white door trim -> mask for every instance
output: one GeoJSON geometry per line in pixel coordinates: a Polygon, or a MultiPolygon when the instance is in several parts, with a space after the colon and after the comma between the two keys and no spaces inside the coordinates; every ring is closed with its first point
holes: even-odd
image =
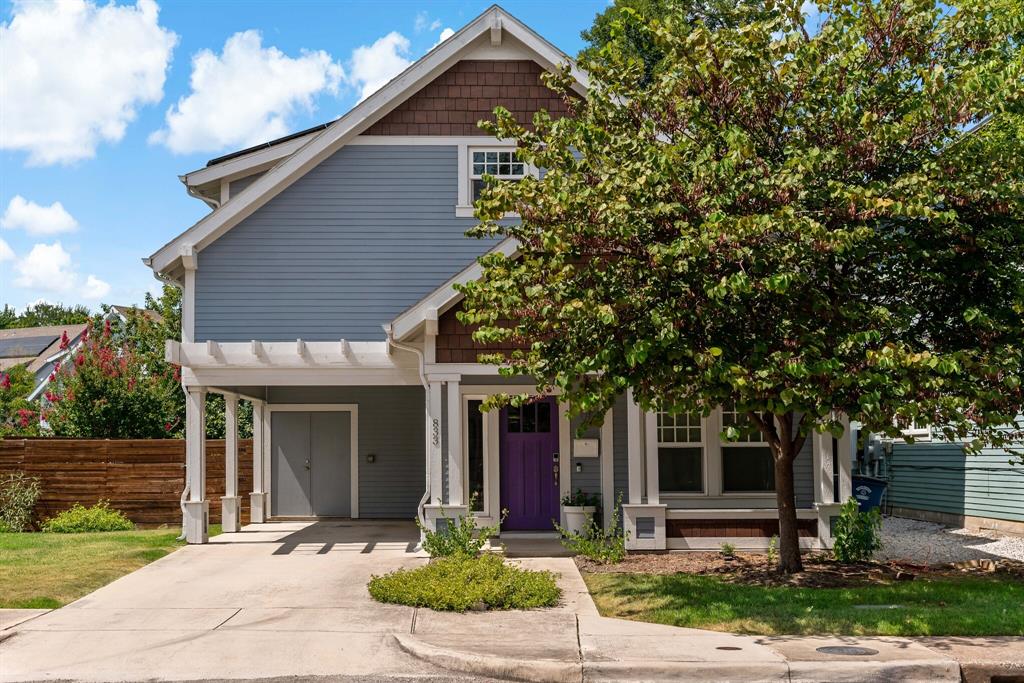
{"type": "MultiPolygon", "coordinates": [[[[268,432],[265,442],[269,447],[272,437],[270,426],[272,422],[271,416],[273,412],[350,412],[350,517],[356,520],[359,516],[359,482],[358,419],[358,404],[277,404],[265,403],[265,409],[269,414],[266,420],[268,432]]],[[[272,480],[271,474],[268,469],[265,475],[267,482],[272,480]]]]}

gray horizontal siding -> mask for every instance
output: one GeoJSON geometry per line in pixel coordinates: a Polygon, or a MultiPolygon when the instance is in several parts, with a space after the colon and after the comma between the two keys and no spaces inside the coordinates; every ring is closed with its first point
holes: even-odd
{"type": "Polygon", "coordinates": [[[361,518],[415,519],[419,501],[425,490],[424,392],[421,387],[270,387],[267,394],[269,403],[358,403],[359,511],[361,518]],[[370,464],[365,457],[371,453],[376,461],[370,464]]]}
{"type": "Polygon", "coordinates": [[[229,182],[229,199],[236,197],[240,193],[261,177],[265,173],[261,172],[229,182]]]}
{"type": "MultiPolygon", "coordinates": [[[[590,495],[601,495],[600,458],[585,457],[581,458],[563,458],[561,463],[562,475],[564,477],[566,467],[570,470],[569,474],[571,479],[571,490],[574,494],[578,489],[590,495]],[[582,468],[582,472],[575,471],[578,463],[582,468]]],[[[578,417],[570,421],[571,432],[570,437],[574,441],[577,437],[577,429],[582,422],[582,418],[578,417]]],[[[581,438],[600,439],[600,428],[592,427],[586,430],[581,438]]]]}
{"type": "Polygon", "coordinates": [[[268,340],[383,340],[381,327],[476,259],[495,243],[467,238],[464,233],[477,222],[473,218],[461,219],[454,216],[458,187],[456,146],[345,146],[201,252],[196,279],[196,339],[225,341],[268,340]]]}
{"type": "Polygon", "coordinates": [[[913,444],[894,444],[888,463],[890,479],[887,501],[893,506],[959,515],[1015,521],[1024,521],[1024,468],[1010,464],[1013,455],[1001,450],[991,448],[977,455],[965,455],[961,444],[941,442],[920,442],[913,444]]]}

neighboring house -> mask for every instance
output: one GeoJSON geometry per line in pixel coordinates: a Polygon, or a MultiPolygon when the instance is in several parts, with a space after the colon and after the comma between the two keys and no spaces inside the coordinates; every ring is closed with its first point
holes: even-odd
{"type": "MultiPolygon", "coordinates": [[[[552,397],[527,406],[481,414],[477,408],[487,396],[528,384],[499,377],[496,367],[476,362],[485,349],[456,318],[461,299],[452,286],[480,276],[476,258],[492,248],[512,254],[517,246],[466,238],[482,172],[513,180],[533,171],[516,161],[513,144],[485,136],[475,124],[501,103],[526,124],[539,108],[564,116],[567,105],[541,83],[540,75],[572,60],[496,5],[490,8],[334,123],[222,157],[182,177],[188,191],[215,210],[145,260],[157,277],[183,287],[182,343],[168,341],[168,360],[180,364],[187,393],[187,481],[184,522],[189,542],[205,542],[209,501],[204,500],[204,416],[206,392],[225,394],[229,435],[227,496],[222,500],[226,530],[237,529],[239,499],[230,439],[239,397],[254,402],[254,481],[251,519],[329,517],[421,519],[433,528],[441,514],[465,514],[474,493],[481,521],[492,522],[507,508],[502,532],[549,532],[562,517],[560,498],[578,488],[601,495],[606,522],[620,494],[630,548],[716,548],[726,540],[740,547],[765,547],[778,529],[771,456],[764,442],[721,443],[721,426],[737,420],[735,413],[721,409],[705,419],[643,413],[627,394],[620,397],[601,428],[575,439],[565,406],[552,397]]],[[[838,502],[850,495],[850,441],[816,435],[795,462],[800,532],[805,547],[826,545],[838,502]]],[[[572,66],[577,94],[585,96],[588,76],[572,66]]]]}
{"type": "MultiPolygon", "coordinates": [[[[63,360],[79,348],[83,342],[83,334],[88,326],[85,322],[75,324],[6,329],[0,330],[0,372],[18,365],[25,365],[35,378],[33,390],[25,398],[30,401],[45,402],[44,394],[54,370],[63,360]],[[67,344],[62,346],[63,335],[67,335],[67,344]]],[[[102,320],[115,320],[126,321],[130,311],[141,310],[126,306],[113,305],[102,320]]],[[[162,320],[161,314],[151,310],[142,310],[143,314],[155,322],[162,320]]]]}
{"type": "Polygon", "coordinates": [[[81,338],[87,327],[85,323],[8,329],[0,330],[0,372],[19,365],[25,365],[34,376],[35,382],[33,390],[26,398],[31,401],[37,400],[42,394],[56,365],[75,347],[81,343],[81,338]],[[61,349],[63,335],[67,335],[68,345],[61,349]]]}
{"type": "Polygon", "coordinates": [[[894,515],[925,520],[970,529],[996,529],[1024,535],[1024,466],[1018,464],[1020,455],[1000,449],[986,449],[975,455],[966,454],[962,443],[942,440],[937,433],[926,427],[914,431],[915,443],[898,440],[880,445],[881,454],[875,472],[888,481],[886,510],[894,515]]]}

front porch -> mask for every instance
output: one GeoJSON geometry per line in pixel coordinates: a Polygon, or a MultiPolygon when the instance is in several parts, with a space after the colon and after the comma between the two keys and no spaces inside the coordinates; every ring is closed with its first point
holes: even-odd
{"type": "MultiPolygon", "coordinates": [[[[644,413],[628,393],[620,396],[600,426],[578,436],[567,406],[553,397],[518,408],[480,413],[481,403],[494,394],[532,391],[532,385],[499,377],[495,367],[472,363],[437,363],[430,335],[408,346],[377,342],[214,343],[171,345],[168,356],[182,364],[186,391],[187,485],[183,502],[186,538],[192,543],[205,543],[210,504],[221,504],[226,534],[238,531],[241,495],[250,496],[253,522],[284,518],[419,519],[427,529],[437,529],[441,519],[473,514],[479,526],[497,524],[503,509],[510,510],[502,531],[548,531],[566,522],[561,499],[578,490],[600,499],[599,517],[607,527],[621,496],[621,524],[630,550],[708,550],[727,542],[741,549],[764,549],[778,531],[773,484],[748,473],[764,443],[723,443],[716,438],[731,413],[723,409],[685,425],[682,415],[663,425],[664,414],[644,413]],[[220,501],[205,500],[205,396],[210,391],[225,395],[226,450],[225,495],[220,501]],[[253,491],[238,491],[237,404],[241,398],[253,402],[253,491]]],[[[839,440],[823,434],[811,436],[796,462],[798,521],[803,548],[828,547],[837,506],[850,495],[850,443],[848,434],[839,440]]]]}

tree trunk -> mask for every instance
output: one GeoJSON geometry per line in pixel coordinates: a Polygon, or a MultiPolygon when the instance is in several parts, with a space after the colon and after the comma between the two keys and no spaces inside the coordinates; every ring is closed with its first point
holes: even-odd
{"type": "Polygon", "coordinates": [[[774,459],[775,484],[779,522],[779,570],[784,573],[792,573],[804,571],[800,553],[794,488],[793,461],[795,455],[791,444],[784,444],[782,453],[774,459]]]}

